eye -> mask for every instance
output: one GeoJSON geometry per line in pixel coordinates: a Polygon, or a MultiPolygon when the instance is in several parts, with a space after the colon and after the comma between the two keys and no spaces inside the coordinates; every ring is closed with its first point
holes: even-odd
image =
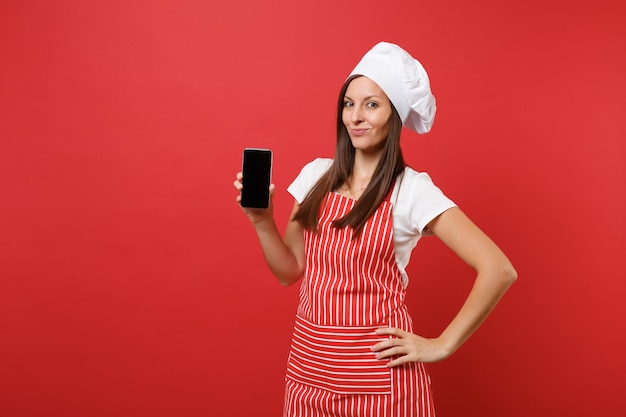
{"type": "Polygon", "coordinates": [[[355,104],[351,101],[348,100],[344,101],[344,107],[351,107],[355,104]]]}
{"type": "Polygon", "coordinates": [[[366,104],[367,106],[368,107],[373,108],[378,107],[378,103],[371,101],[366,104]]]}

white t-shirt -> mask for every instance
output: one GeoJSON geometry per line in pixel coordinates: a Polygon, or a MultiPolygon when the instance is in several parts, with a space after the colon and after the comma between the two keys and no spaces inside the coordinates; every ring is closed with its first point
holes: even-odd
{"type": "MultiPolygon", "coordinates": [[[[427,173],[420,173],[407,166],[397,179],[391,196],[394,244],[397,264],[401,273],[404,287],[408,286],[408,278],[405,269],[409,262],[411,253],[421,237],[424,229],[432,220],[445,211],[457,205],[447,197],[443,193],[433,182],[427,173]]],[[[299,174],[287,189],[294,198],[300,204],[319,179],[332,165],[333,160],[328,158],[318,158],[304,166],[299,174]]]]}

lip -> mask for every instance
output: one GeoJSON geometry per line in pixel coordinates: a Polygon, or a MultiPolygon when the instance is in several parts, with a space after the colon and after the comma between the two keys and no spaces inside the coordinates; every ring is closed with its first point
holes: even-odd
{"type": "Polygon", "coordinates": [[[367,133],[368,129],[350,129],[350,133],[355,136],[361,136],[367,133]]]}

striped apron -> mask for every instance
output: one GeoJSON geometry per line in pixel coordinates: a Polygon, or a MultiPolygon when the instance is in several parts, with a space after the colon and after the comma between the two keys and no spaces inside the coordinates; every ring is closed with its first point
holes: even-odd
{"type": "Polygon", "coordinates": [[[300,290],[300,300],[296,317],[287,369],[284,417],[399,417],[434,416],[430,378],[423,363],[412,363],[392,368],[387,367],[388,360],[377,360],[371,346],[389,337],[375,335],[375,329],[382,327],[396,327],[409,332],[413,331],[412,322],[404,301],[406,294],[395,259],[392,223],[392,205],[388,196],[368,221],[359,237],[353,240],[351,228],[336,229],[332,225],[332,221],[342,217],[352,209],[356,201],[336,193],[328,193],[320,216],[318,234],[305,230],[306,267],[300,290]]]}

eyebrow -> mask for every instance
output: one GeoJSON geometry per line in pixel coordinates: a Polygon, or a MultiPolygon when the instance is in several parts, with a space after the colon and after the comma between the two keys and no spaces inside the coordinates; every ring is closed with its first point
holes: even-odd
{"type": "MultiPolygon", "coordinates": [[[[377,95],[371,95],[364,98],[363,101],[365,101],[369,100],[373,98],[377,98],[380,99],[381,97],[377,95]]],[[[353,101],[353,99],[346,95],[344,95],[344,99],[347,99],[353,101]]]]}

